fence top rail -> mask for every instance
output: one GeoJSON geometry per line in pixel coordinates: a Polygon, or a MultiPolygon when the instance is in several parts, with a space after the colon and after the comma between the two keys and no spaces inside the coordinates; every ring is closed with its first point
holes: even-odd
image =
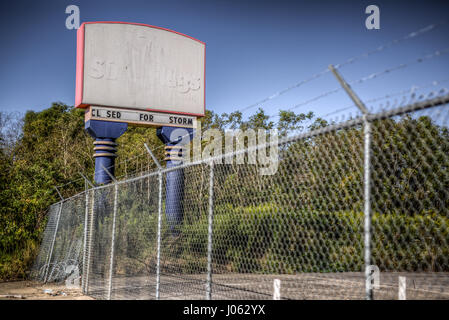
{"type": "MultiPolygon", "coordinates": [[[[363,124],[365,118],[361,116],[340,123],[336,123],[328,126],[288,137],[281,138],[276,141],[267,142],[253,147],[242,149],[212,157],[195,161],[190,161],[178,166],[164,169],[158,169],[143,175],[118,181],[105,185],[93,187],[60,201],[55,204],[67,201],[92,190],[99,190],[122,184],[129,183],[154,176],[185,168],[202,164],[208,164],[219,161],[225,158],[256,151],[260,149],[264,149],[273,145],[281,145],[317,136],[331,132],[363,124]]],[[[370,121],[374,121],[396,116],[420,110],[431,108],[449,103],[449,94],[417,102],[401,107],[390,110],[386,110],[376,113],[372,113],[366,116],[366,120],[370,121]]]]}

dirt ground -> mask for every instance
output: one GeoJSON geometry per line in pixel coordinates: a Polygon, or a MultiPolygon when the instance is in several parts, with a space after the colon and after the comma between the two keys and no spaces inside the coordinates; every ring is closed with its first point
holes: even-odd
{"type": "Polygon", "coordinates": [[[94,300],[93,298],[83,295],[79,289],[67,289],[65,284],[47,284],[31,281],[12,281],[10,282],[0,282],[0,300],[76,300],[94,300]],[[45,292],[46,289],[48,293],[45,292]]]}
{"type": "MultiPolygon", "coordinates": [[[[281,283],[281,299],[306,300],[312,299],[327,300],[357,300],[365,299],[365,286],[364,273],[358,272],[349,272],[345,273],[305,273],[293,275],[229,274],[214,274],[212,280],[212,298],[221,300],[250,299],[273,299],[273,279],[279,279],[281,283]]],[[[7,299],[22,300],[90,300],[107,298],[107,286],[102,275],[97,277],[93,274],[89,282],[89,296],[83,295],[80,289],[67,289],[65,283],[58,284],[52,283],[44,284],[40,282],[28,281],[0,282],[0,300],[7,299]]],[[[406,277],[406,299],[432,299],[449,299],[449,273],[384,273],[380,274],[379,287],[374,289],[374,299],[383,299],[394,300],[398,299],[398,277],[406,277]]],[[[166,299],[185,300],[205,298],[206,274],[200,274],[179,275],[173,274],[162,274],[160,278],[160,299],[166,299]]],[[[122,277],[117,276],[113,278],[111,296],[112,300],[121,299],[155,299],[156,278],[153,274],[144,276],[122,277]]]]}

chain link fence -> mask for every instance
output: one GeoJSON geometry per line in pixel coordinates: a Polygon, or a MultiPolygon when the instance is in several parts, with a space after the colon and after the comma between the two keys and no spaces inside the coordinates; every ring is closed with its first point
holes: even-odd
{"type": "MultiPolygon", "coordinates": [[[[34,278],[43,281],[59,281],[76,278],[73,274],[79,272],[83,292],[98,299],[395,299],[449,299],[449,163],[448,96],[446,95],[374,114],[328,123],[292,137],[282,138],[277,142],[279,149],[278,170],[272,175],[259,175],[260,164],[224,164],[221,157],[183,164],[178,167],[158,170],[133,178],[94,188],[51,206],[40,253],[33,268],[34,278]],[[172,215],[170,205],[166,200],[166,176],[181,173],[184,178],[176,191],[182,199],[182,216],[172,215]]],[[[245,157],[251,156],[251,149],[245,149],[245,157]]],[[[235,157],[236,151],[225,156],[235,157]]]]}

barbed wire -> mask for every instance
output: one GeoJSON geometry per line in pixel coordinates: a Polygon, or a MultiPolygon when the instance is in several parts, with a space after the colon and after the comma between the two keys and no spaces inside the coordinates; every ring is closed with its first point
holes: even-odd
{"type": "MultiPolygon", "coordinates": [[[[363,83],[391,73],[395,71],[403,69],[415,64],[417,64],[440,56],[449,53],[449,47],[444,49],[433,52],[409,61],[409,62],[400,64],[366,76],[354,81],[349,82],[350,85],[354,85],[363,83]]],[[[342,90],[341,86],[331,90],[314,97],[306,100],[286,110],[286,111],[290,111],[301,107],[309,104],[316,101],[333,94],[342,90]]],[[[269,119],[280,116],[278,112],[269,116],[268,120],[269,119]]]]}
{"type": "MultiPolygon", "coordinates": [[[[437,86],[449,81],[449,77],[448,79],[436,80],[420,85],[414,85],[410,88],[406,89],[400,91],[377,97],[366,100],[365,99],[365,103],[371,103],[391,98],[400,95],[409,93],[410,94],[409,98],[404,96],[399,106],[405,104],[408,100],[408,103],[412,103],[414,101],[422,99],[426,96],[426,99],[432,98],[433,96],[440,95],[447,93],[448,89],[446,88],[442,88],[437,91],[432,91],[426,94],[428,95],[422,94],[417,97],[414,94],[416,90],[425,89],[430,87],[437,86]]],[[[291,130],[291,135],[295,135],[297,131],[306,128],[318,119],[322,119],[327,121],[332,124],[332,123],[345,120],[343,118],[339,120],[337,119],[326,119],[327,117],[352,109],[357,108],[356,104],[351,104],[351,105],[341,108],[332,111],[324,114],[314,115],[314,117],[305,121],[301,124],[301,128],[291,130]]],[[[395,102],[394,107],[398,107],[397,102],[395,102]]],[[[360,113],[358,109],[356,109],[356,113],[360,113]]],[[[349,113],[349,118],[353,117],[349,113]]],[[[279,114],[273,115],[275,116],[279,114]]]]}
{"type": "Polygon", "coordinates": [[[315,74],[310,77],[295,84],[286,88],[275,93],[270,96],[263,99],[244,108],[240,109],[241,112],[246,111],[254,107],[259,106],[264,103],[268,101],[278,97],[283,94],[291,90],[299,87],[315,79],[316,79],[329,72],[329,71],[330,70],[326,69],[322,71],[315,74]]]}
{"type": "MultiPolygon", "coordinates": [[[[133,164],[133,162],[132,161],[137,159],[138,158],[149,154],[145,151],[145,152],[139,154],[131,158],[128,158],[122,161],[121,163],[128,163],[133,164]]],[[[134,170],[136,171],[126,172],[120,176],[116,177],[116,179],[119,179],[126,176],[130,176],[136,173],[137,171],[138,170],[134,170]]],[[[112,166],[108,168],[107,169],[114,167],[112,166]]],[[[115,167],[117,167],[116,165],[115,167]]]]}
{"type": "Polygon", "coordinates": [[[412,85],[411,88],[406,89],[396,92],[387,94],[387,95],[366,100],[365,102],[368,103],[376,102],[382,100],[391,98],[400,95],[406,94],[408,93],[413,94],[416,90],[425,89],[430,88],[428,87],[436,86],[449,81],[449,77],[445,79],[439,80],[435,80],[429,83],[427,83],[423,85],[412,85]]]}
{"type": "Polygon", "coordinates": [[[446,19],[445,21],[441,21],[437,23],[429,25],[416,31],[410,33],[402,38],[391,41],[389,43],[382,45],[375,49],[349,59],[342,63],[333,66],[337,69],[347,65],[352,64],[357,61],[364,58],[369,57],[369,56],[380,52],[386,49],[402,42],[419,36],[447,23],[446,19]]]}
{"type": "MultiPolygon", "coordinates": [[[[126,162],[129,162],[137,158],[145,155],[146,153],[147,152],[143,152],[141,153],[129,158],[127,158],[118,162],[113,165],[106,167],[105,169],[109,170],[113,168],[117,168],[120,165],[126,162]]],[[[80,177],[72,180],[60,185],[56,185],[55,188],[63,188],[67,186],[67,185],[74,184],[79,181],[84,181],[84,177],[80,177]]],[[[125,173],[125,174],[122,175],[115,178],[118,179],[119,179],[123,177],[129,175],[125,173]]],[[[89,176],[87,175],[83,172],[84,176],[89,176]]],[[[89,183],[92,183],[90,180],[89,183]]]]}
{"type": "MultiPolygon", "coordinates": [[[[441,84],[449,81],[449,77],[448,79],[437,80],[430,82],[432,83],[427,83],[423,85],[413,85],[411,88],[402,90],[400,91],[377,97],[365,100],[365,103],[370,103],[377,102],[382,100],[389,99],[393,97],[409,93],[411,94],[411,98],[415,90],[425,89],[433,86],[437,86],[441,84]]],[[[342,112],[357,107],[355,104],[352,104],[343,108],[337,109],[331,112],[324,114],[315,116],[317,118],[322,118],[342,112]]],[[[445,88],[440,89],[440,93],[443,93],[448,90],[445,88]]],[[[435,91],[433,91],[428,94],[435,94],[435,91]]]]}
{"type": "Polygon", "coordinates": [[[425,61],[445,54],[449,53],[449,47],[434,52],[418,58],[408,61],[410,62],[400,64],[396,66],[386,69],[380,72],[374,73],[371,74],[358,80],[352,82],[349,84],[359,84],[369,80],[371,80],[388,73],[408,67],[425,61]]]}
{"type": "MultiPolygon", "coordinates": [[[[366,52],[348,59],[344,62],[333,66],[337,69],[356,62],[365,58],[369,57],[374,54],[384,51],[386,49],[410,39],[417,37],[447,23],[447,21],[441,21],[441,22],[429,25],[425,27],[415,31],[411,32],[405,36],[401,38],[393,40],[372,50],[366,52]]],[[[328,67],[320,72],[316,73],[308,78],[301,81],[276,92],[275,93],[248,106],[243,108],[238,108],[242,112],[261,105],[266,102],[276,98],[288,92],[305,84],[321,77],[329,72],[328,67]]]]}
{"type": "Polygon", "coordinates": [[[85,179],[82,176],[81,178],[77,178],[67,182],[68,183],[63,183],[65,184],[55,186],[55,187],[60,188],[62,188],[70,184],[72,184],[78,181],[83,180],[85,179]]]}

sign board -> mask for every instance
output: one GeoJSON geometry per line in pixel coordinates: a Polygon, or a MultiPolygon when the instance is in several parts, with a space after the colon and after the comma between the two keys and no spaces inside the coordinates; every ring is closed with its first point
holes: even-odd
{"type": "Polygon", "coordinates": [[[174,31],[148,25],[116,22],[89,22],[84,24],[78,29],[77,38],[76,100],[75,107],[86,108],[93,105],[109,107],[124,108],[200,117],[205,115],[205,43],[174,31]]]}
{"type": "Polygon", "coordinates": [[[103,120],[115,122],[126,122],[139,126],[169,126],[189,128],[196,128],[196,117],[182,115],[178,115],[156,112],[123,109],[121,108],[115,108],[96,106],[91,106],[86,109],[85,116],[85,121],[92,120],[103,120]]]}

